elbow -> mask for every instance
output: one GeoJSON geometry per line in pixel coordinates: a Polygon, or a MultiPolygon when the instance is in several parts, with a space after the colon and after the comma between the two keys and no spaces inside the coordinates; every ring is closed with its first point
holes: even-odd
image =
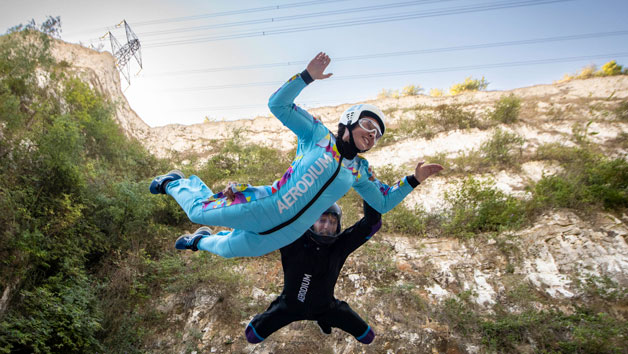
{"type": "Polygon", "coordinates": [[[375,205],[374,204],[373,209],[375,209],[378,213],[383,214],[384,214],[390,210],[390,208],[386,205],[383,203],[379,204],[379,203],[375,205]]]}
{"type": "Polygon", "coordinates": [[[279,102],[278,102],[271,97],[268,103],[268,107],[271,112],[274,116],[279,117],[289,110],[290,105],[283,104],[279,102]]]}

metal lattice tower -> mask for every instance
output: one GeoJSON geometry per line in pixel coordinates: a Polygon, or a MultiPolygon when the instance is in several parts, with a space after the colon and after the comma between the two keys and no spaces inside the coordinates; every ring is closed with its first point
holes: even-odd
{"type": "Polygon", "coordinates": [[[113,54],[115,58],[117,68],[130,85],[130,68],[129,61],[133,56],[139,64],[141,70],[142,66],[141,47],[139,39],[131,29],[125,19],[123,21],[125,28],[127,40],[127,44],[121,45],[109,30],[108,34],[110,39],[113,54]]]}

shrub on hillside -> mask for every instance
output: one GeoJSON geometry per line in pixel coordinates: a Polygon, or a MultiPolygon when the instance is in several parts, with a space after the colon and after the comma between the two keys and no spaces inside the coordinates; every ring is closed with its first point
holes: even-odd
{"type": "Polygon", "coordinates": [[[612,60],[604,64],[599,72],[600,77],[601,76],[609,76],[620,75],[625,73],[621,65],[618,65],[616,61],[612,60]]]}
{"type": "Polygon", "coordinates": [[[537,210],[543,210],[548,208],[563,207],[581,210],[589,210],[593,207],[598,207],[617,210],[628,207],[628,162],[623,158],[610,159],[603,154],[595,151],[587,143],[574,147],[569,147],[559,144],[547,144],[537,149],[537,158],[555,160],[561,163],[562,171],[554,175],[545,176],[532,186],[533,197],[532,207],[537,210]]]}
{"type": "Polygon", "coordinates": [[[377,98],[379,99],[388,98],[399,98],[400,96],[400,94],[398,90],[386,89],[382,89],[378,94],[377,98]]]}
{"type": "Polygon", "coordinates": [[[485,79],[483,76],[481,79],[472,79],[471,77],[467,77],[462,83],[458,83],[451,86],[449,90],[449,95],[456,95],[464,92],[471,91],[481,91],[486,89],[489,83],[485,79]]]}
{"type": "Polygon", "coordinates": [[[483,156],[491,166],[511,166],[522,156],[522,149],[525,139],[516,133],[511,133],[507,131],[497,128],[489,139],[481,145],[480,150],[483,156]]]}
{"type": "Polygon", "coordinates": [[[420,94],[424,89],[419,85],[408,85],[404,87],[403,87],[401,91],[401,96],[416,96],[420,94]]]}
{"type": "Polygon", "coordinates": [[[473,237],[476,233],[500,231],[517,227],[525,220],[524,203],[494,188],[494,183],[490,181],[483,182],[471,177],[461,182],[458,189],[452,192],[446,192],[445,198],[451,207],[445,211],[443,229],[444,233],[452,236],[466,238],[473,237]]]}
{"type": "Polygon", "coordinates": [[[557,310],[542,311],[534,310],[528,310],[521,313],[506,313],[495,315],[490,319],[481,321],[481,331],[483,339],[483,343],[493,350],[508,352],[519,352],[521,344],[533,342],[537,351],[542,352],[581,353],[618,353],[625,349],[625,339],[628,334],[628,322],[616,319],[605,312],[600,312],[585,308],[577,308],[573,314],[567,314],[557,310]]]}
{"type": "Polygon", "coordinates": [[[429,93],[430,96],[433,97],[440,97],[444,96],[444,94],[443,90],[436,88],[432,88],[429,93]]]}
{"type": "Polygon", "coordinates": [[[466,111],[459,105],[454,104],[450,105],[443,104],[438,106],[434,109],[436,124],[440,125],[444,130],[461,129],[465,129],[479,127],[480,123],[473,112],[466,111]]]}
{"type": "Polygon", "coordinates": [[[512,94],[508,96],[502,96],[496,104],[495,103],[494,109],[489,115],[491,120],[507,124],[517,122],[521,106],[521,100],[517,97],[512,94]]]}
{"type": "Polygon", "coordinates": [[[286,171],[286,166],[289,166],[293,155],[281,151],[273,148],[254,144],[247,144],[241,135],[241,132],[235,131],[233,137],[224,143],[220,150],[220,153],[214,156],[202,166],[198,174],[208,185],[215,189],[217,185],[223,185],[230,181],[255,185],[267,185],[280,178],[286,171]]]}
{"type": "Polygon", "coordinates": [[[619,75],[628,75],[628,68],[624,69],[622,66],[617,64],[616,60],[611,60],[603,65],[601,69],[597,70],[597,66],[593,65],[586,66],[578,73],[570,75],[571,74],[565,74],[562,79],[557,81],[558,83],[570,81],[576,79],[586,79],[594,77],[612,76],[619,75]]]}

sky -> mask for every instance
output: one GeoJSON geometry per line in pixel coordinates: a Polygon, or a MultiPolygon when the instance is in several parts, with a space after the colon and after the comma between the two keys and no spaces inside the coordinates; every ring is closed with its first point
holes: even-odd
{"type": "Polygon", "coordinates": [[[270,115],[267,105],[268,98],[285,81],[305,68],[308,61],[322,50],[332,58],[328,71],[334,74],[331,78],[310,84],[297,98],[296,103],[305,108],[353,103],[375,98],[383,90],[399,90],[408,85],[421,86],[425,95],[432,89],[446,90],[467,77],[489,81],[488,90],[506,90],[540,84],[549,84],[588,65],[600,66],[611,60],[617,60],[618,64],[628,66],[628,0],[422,0],[418,1],[390,0],[278,0],[256,1],[164,0],[110,1],[72,0],[57,1],[31,0],[12,1],[0,0],[0,34],[15,25],[34,19],[39,25],[49,16],[61,16],[62,40],[111,52],[110,39],[104,35],[109,31],[123,45],[128,41],[123,27],[115,27],[125,19],[140,41],[142,69],[134,58],[129,61],[130,83],[121,75],[121,87],[131,106],[146,123],[153,127],[171,124],[196,124],[208,119],[213,121],[230,120],[270,115]]]}

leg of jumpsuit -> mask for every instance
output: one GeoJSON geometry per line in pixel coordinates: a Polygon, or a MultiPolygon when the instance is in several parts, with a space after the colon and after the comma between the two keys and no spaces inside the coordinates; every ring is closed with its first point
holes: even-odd
{"type": "Polygon", "coordinates": [[[251,202],[213,208],[205,202],[213,196],[212,191],[196,176],[191,175],[189,179],[180,179],[168,183],[166,187],[166,193],[174,198],[186,213],[192,222],[205,225],[231,227],[233,231],[222,231],[207,237],[203,237],[197,245],[198,249],[210,252],[226,258],[251,256],[260,256],[282,247],[294,241],[294,232],[286,232],[287,228],[261,237],[257,232],[269,229],[281,223],[283,219],[268,205],[274,205],[272,197],[264,198],[251,202]]]}
{"type": "Polygon", "coordinates": [[[355,337],[359,341],[365,344],[369,344],[373,341],[375,334],[371,328],[358,314],[354,312],[346,302],[337,300],[335,306],[317,319],[320,322],[329,325],[329,326],[339,328],[355,337]]]}
{"type": "Polygon", "coordinates": [[[231,207],[224,207],[212,209],[208,208],[205,202],[213,195],[212,190],[201,180],[196,176],[192,175],[187,179],[180,179],[168,183],[166,187],[166,193],[174,198],[184,211],[192,222],[203,225],[218,226],[223,226],[238,229],[246,229],[250,230],[250,219],[245,217],[249,206],[245,204],[241,205],[235,205],[231,207]]]}
{"type": "Polygon", "coordinates": [[[253,344],[258,343],[264,340],[273,333],[283,327],[293,322],[304,319],[303,318],[287,311],[287,307],[280,297],[279,297],[273,301],[265,312],[255,316],[246,327],[245,334],[248,342],[253,344]]]}

